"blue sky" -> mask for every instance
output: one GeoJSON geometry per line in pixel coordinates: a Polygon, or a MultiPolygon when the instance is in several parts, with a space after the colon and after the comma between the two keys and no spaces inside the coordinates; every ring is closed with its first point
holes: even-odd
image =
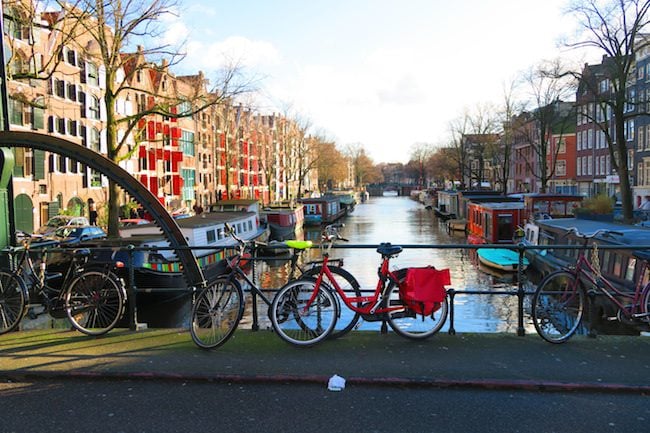
{"type": "MultiPolygon", "coordinates": [[[[340,145],[361,142],[375,162],[408,161],[410,146],[415,143],[445,144],[448,140],[449,122],[461,115],[463,111],[484,103],[501,103],[504,82],[511,81],[521,71],[542,60],[559,56],[558,37],[573,29],[572,23],[561,15],[565,0],[398,0],[235,0],[181,0],[177,18],[168,22],[167,39],[172,42],[186,39],[187,56],[179,72],[192,73],[202,69],[209,77],[223,65],[226,57],[242,61],[249,73],[264,77],[261,83],[262,90],[255,103],[258,112],[283,112],[290,106],[290,112],[310,121],[313,131],[336,141],[340,145]]],[[[577,56],[574,51],[561,56],[577,56]]]]}

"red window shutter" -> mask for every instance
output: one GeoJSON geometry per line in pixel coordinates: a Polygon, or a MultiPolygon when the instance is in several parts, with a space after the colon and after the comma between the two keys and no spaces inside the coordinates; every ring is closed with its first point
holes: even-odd
{"type": "Polygon", "coordinates": [[[152,193],[153,194],[157,196],[158,194],[158,180],[156,176],[152,176],[149,180],[149,189],[152,193]]]}
{"type": "Polygon", "coordinates": [[[147,125],[147,134],[149,140],[154,140],[155,138],[155,124],[153,121],[149,121],[147,125]]]}
{"type": "Polygon", "coordinates": [[[151,169],[154,169],[156,166],[156,162],[155,151],[153,150],[149,150],[148,156],[148,160],[149,164],[148,164],[151,169]]]}

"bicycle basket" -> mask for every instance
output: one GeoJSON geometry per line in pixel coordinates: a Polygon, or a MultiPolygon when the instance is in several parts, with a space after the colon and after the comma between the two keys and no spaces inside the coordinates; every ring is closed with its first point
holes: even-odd
{"type": "Polygon", "coordinates": [[[403,303],[410,309],[417,314],[428,316],[439,309],[446,296],[446,290],[444,286],[451,284],[449,269],[438,270],[432,266],[417,268],[407,268],[406,278],[400,285],[400,296],[403,303]]]}

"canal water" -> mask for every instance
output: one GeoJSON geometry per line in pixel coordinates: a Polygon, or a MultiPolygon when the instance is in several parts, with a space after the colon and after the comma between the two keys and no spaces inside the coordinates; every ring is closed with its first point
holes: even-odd
{"type": "MultiPolygon", "coordinates": [[[[331,257],[343,258],[344,268],[354,275],[363,289],[373,290],[377,282],[377,273],[380,257],[375,250],[377,243],[388,242],[397,245],[437,245],[466,244],[465,234],[460,232],[448,232],[444,223],[437,218],[432,210],[427,210],[422,204],[407,197],[371,197],[367,202],[357,205],[354,212],[341,220],[346,226],[340,232],[350,243],[339,242],[337,248],[331,252],[331,257]],[[367,246],[370,248],[345,248],[346,245],[367,246]]],[[[458,290],[511,292],[518,289],[512,275],[491,274],[478,265],[474,250],[458,248],[433,249],[406,248],[399,256],[391,260],[391,267],[395,269],[412,266],[423,266],[432,265],[439,269],[450,268],[451,288],[458,290]]],[[[503,332],[516,333],[518,316],[517,296],[501,294],[468,295],[457,293],[454,302],[454,327],[457,332],[503,332]]],[[[288,265],[280,259],[264,262],[257,266],[259,280],[265,288],[281,287],[287,280],[288,265]]],[[[267,317],[267,308],[264,303],[257,301],[261,328],[270,327],[267,317]]],[[[319,229],[305,228],[303,235],[306,239],[318,241],[320,237],[319,229]]],[[[362,322],[358,330],[379,330],[379,322],[362,322]]],[[[248,327],[251,323],[251,306],[249,301],[246,314],[241,326],[248,327]]],[[[320,252],[318,248],[313,248],[310,253],[312,259],[318,259],[320,252]]],[[[449,327],[449,317],[443,330],[447,331],[449,327]]],[[[273,291],[268,291],[269,298],[273,296],[273,291]]],[[[531,322],[527,316],[524,322],[531,322]]]]}

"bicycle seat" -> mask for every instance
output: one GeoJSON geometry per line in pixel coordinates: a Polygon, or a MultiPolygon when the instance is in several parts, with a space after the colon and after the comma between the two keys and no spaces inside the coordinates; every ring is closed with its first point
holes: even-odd
{"type": "Polygon", "coordinates": [[[308,240],[309,241],[293,240],[287,240],[286,242],[285,240],[285,245],[290,248],[301,250],[309,249],[313,246],[313,242],[308,240]]]}
{"type": "Polygon", "coordinates": [[[396,255],[402,252],[403,248],[401,246],[393,245],[390,243],[382,243],[376,250],[377,252],[383,256],[391,256],[396,255]]]}
{"type": "Polygon", "coordinates": [[[86,248],[82,248],[78,249],[73,250],[73,257],[76,259],[84,258],[90,256],[91,252],[90,249],[86,248]]]}

